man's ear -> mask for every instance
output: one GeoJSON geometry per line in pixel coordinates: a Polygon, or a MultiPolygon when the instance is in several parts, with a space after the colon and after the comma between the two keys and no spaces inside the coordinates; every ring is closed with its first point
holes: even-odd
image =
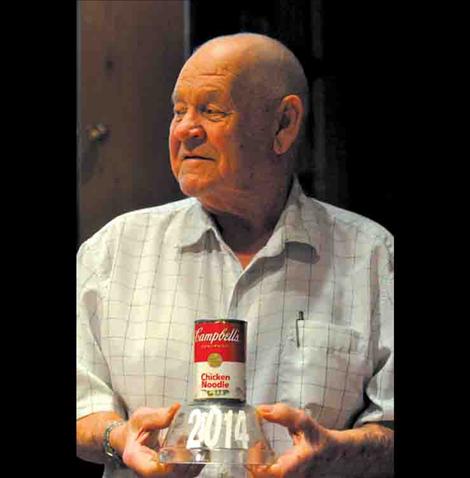
{"type": "Polygon", "coordinates": [[[298,136],[302,120],[304,110],[302,101],[298,95],[288,95],[282,99],[277,111],[277,128],[274,139],[273,148],[274,152],[279,155],[283,154],[288,151],[298,136]]]}

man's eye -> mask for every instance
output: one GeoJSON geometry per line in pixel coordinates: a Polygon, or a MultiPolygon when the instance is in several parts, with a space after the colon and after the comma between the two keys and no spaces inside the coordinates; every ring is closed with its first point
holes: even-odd
{"type": "Polygon", "coordinates": [[[174,113],[174,117],[178,119],[183,118],[181,117],[185,114],[186,110],[182,109],[176,109],[176,107],[173,111],[174,113]]]}
{"type": "Polygon", "coordinates": [[[200,109],[202,112],[212,118],[217,119],[222,118],[226,116],[225,112],[219,109],[212,107],[204,107],[200,109]]]}

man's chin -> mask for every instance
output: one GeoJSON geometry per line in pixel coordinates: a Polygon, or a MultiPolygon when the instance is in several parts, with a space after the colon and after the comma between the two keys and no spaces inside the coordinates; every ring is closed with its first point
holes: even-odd
{"type": "Polygon", "coordinates": [[[188,177],[188,175],[183,175],[185,176],[179,178],[178,182],[181,190],[184,195],[191,197],[195,197],[197,198],[204,194],[207,189],[207,185],[206,182],[201,180],[201,178],[192,177],[188,177]]]}

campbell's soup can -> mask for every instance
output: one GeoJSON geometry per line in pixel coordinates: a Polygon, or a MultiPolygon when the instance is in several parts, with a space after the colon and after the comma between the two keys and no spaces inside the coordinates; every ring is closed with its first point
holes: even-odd
{"type": "Polygon", "coordinates": [[[216,320],[207,319],[195,321],[194,350],[194,362],[195,377],[194,400],[217,399],[227,399],[245,401],[246,397],[245,367],[246,359],[246,321],[236,320],[216,320]]]}

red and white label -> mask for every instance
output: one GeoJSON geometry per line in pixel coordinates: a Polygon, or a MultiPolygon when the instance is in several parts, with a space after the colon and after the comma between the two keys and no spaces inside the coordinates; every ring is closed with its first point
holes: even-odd
{"type": "Polygon", "coordinates": [[[246,335],[246,322],[238,321],[207,320],[209,321],[196,321],[195,326],[194,346],[195,374],[195,399],[208,399],[215,398],[236,399],[244,401],[246,393],[245,388],[246,335]]]}

